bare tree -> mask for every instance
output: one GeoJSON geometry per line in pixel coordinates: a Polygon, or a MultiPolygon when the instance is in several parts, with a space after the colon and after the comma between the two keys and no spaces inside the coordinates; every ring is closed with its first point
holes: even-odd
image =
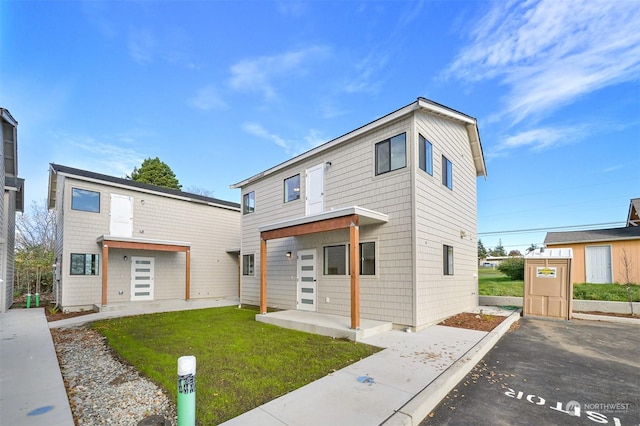
{"type": "Polygon", "coordinates": [[[39,203],[34,200],[28,213],[24,213],[16,217],[15,271],[17,287],[25,287],[28,293],[34,285],[37,292],[41,286],[45,290],[52,285],[53,276],[52,272],[53,256],[55,239],[56,219],[55,212],[47,210],[46,199],[39,203]]]}
{"type": "Polygon", "coordinates": [[[633,268],[634,266],[631,257],[629,257],[625,248],[623,248],[621,257],[622,269],[622,276],[624,281],[623,285],[625,285],[628,294],[631,312],[631,316],[634,317],[633,306],[632,287],[633,268]]]}
{"type": "Polygon", "coordinates": [[[32,201],[30,212],[21,214],[16,217],[16,251],[38,247],[46,250],[53,251],[54,246],[56,222],[56,216],[54,211],[48,210],[46,200],[43,200],[40,205],[37,201],[32,201]]]}

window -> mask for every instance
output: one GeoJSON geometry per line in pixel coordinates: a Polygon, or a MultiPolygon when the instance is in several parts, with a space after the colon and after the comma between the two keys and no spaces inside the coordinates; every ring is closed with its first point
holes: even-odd
{"type": "Polygon", "coordinates": [[[99,275],[99,255],[95,254],[77,254],[71,253],[71,260],[70,264],[71,266],[70,275],[99,275]]]}
{"type": "Polygon", "coordinates": [[[253,192],[248,193],[243,196],[243,214],[247,214],[252,213],[255,211],[255,192],[251,191],[253,192]]]}
{"type": "Polygon", "coordinates": [[[243,276],[253,276],[254,274],[254,254],[249,254],[247,255],[243,255],[242,272],[243,276]]]}
{"type": "Polygon", "coordinates": [[[423,170],[430,175],[433,175],[433,148],[431,143],[425,138],[421,135],[419,135],[419,167],[423,170]]]}
{"type": "Polygon", "coordinates": [[[406,133],[404,133],[378,143],[375,145],[376,157],[376,175],[385,173],[402,168],[406,167],[406,133]]]}
{"type": "Polygon", "coordinates": [[[360,243],[360,275],[375,275],[375,242],[367,242],[365,243],[360,243]]]}
{"type": "Polygon", "coordinates": [[[99,192],[75,188],[72,188],[72,199],[71,208],[74,210],[93,212],[100,213],[100,194],[99,192]]]}
{"type": "Polygon", "coordinates": [[[346,253],[346,245],[337,245],[335,246],[328,246],[324,247],[324,275],[345,275],[347,270],[346,253]]]}
{"type": "Polygon", "coordinates": [[[444,156],[442,156],[442,184],[446,186],[447,188],[452,189],[452,164],[450,160],[449,160],[444,156]]]}
{"type": "Polygon", "coordinates": [[[284,180],[284,201],[285,203],[296,200],[300,199],[300,174],[293,176],[284,180]]]}
{"type": "Polygon", "coordinates": [[[454,275],[454,267],[453,246],[443,245],[443,275],[454,275]]]}

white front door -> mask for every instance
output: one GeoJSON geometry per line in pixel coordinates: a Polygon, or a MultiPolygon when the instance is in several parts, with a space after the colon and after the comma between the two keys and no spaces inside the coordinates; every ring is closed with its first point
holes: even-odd
{"type": "Polygon", "coordinates": [[[110,236],[131,237],[133,228],[132,222],[133,218],[133,197],[111,193],[110,218],[110,236]]]}
{"type": "Polygon", "coordinates": [[[316,311],[317,276],[316,265],[316,249],[298,251],[297,256],[297,304],[298,310],[312,311],[316,311]]]}
{"type": "Polygon", "coordinates": [[[306,215],[310,215],[323,212],[324,180],[324,164],[321,164],[308,169],[305,171],[306,191],[306,215]]]}
{"type": "Polygon", "coordinates": [[[131,301],[140,301],[153,300],[154,290],[154,258],[150,257],[132,257],[131,278],[131,301]]]}
{"type": "Polygon", "coordinates": [[[586,281],[590,283],[612,283],[611,251],[611,247],[607,245],[608,246],[594,246],[585,248],[586,277],[586,281]]]}

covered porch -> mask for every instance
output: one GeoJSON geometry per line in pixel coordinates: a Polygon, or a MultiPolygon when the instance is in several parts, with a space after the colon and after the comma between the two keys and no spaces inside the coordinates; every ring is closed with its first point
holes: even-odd
{"type": "MultiPolygon", "coordinates": [[[[301,320],[308,320],[308,327],[321,331],[328,324],[329,328],[358,331],[361,327],[360,308],[360,264],[359,260],[360,226],[388,223],[388,215],[357,206],[353,206],[288,220],[259,227],[260,235],[260,310],[258,321],[265,322],[270,322],[269,317],[284,323],[292,324],[305,323],[301,320]],[[348,323],[342,324],[341,318],[315,312],[286,311],[267,314],[267,302],[268,270],[267,257],[268,241],[275,239],[300,236],[343,229],[349,229],[349,235],[350,285],[350,317],[348,323]]],[[[296,327],[287,327],[292,328],[301,329],[296,327]]],[[[333,334],[327,334],[337,337],[333,334]]]]}
{"type": "Polygon", "coordinates": [[[384,331],[392,330],[393,326],[391,322],[364,319],[360,320],[360,326],[356,329],[350,327],[352,319],[345,316],[332,315],[315,312],[308,312],[296,310],[285,310],[263,314],[256,315],[256,321],[274,325],[285,328],[326,336],[337,338],[345,338],[354,341],[359,341],[384,331]]]}
{"type": "Polygon", "coordinates": [[[110,249],[118,249],[141,250],[171,252],[184,252],[186,257],[185,264],[185,283],[184,300],[189,302],[190,296],[190,274],[191,270],[190,253],[190,243],[186,242],[171,241],[144,239],[102,235],[97,238],[97,243],[102,245],[102,279],[101,302],[102,307],[107,306],[108,302],[108,279],[109,253],[110,249]]]}

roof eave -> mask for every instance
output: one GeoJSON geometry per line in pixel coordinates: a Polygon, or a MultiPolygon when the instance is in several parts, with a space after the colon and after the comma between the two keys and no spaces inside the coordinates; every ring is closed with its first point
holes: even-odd
{"type": "Polygon", "coordinates": [[[472,117],[447,107],[421,97],[419,97],[416,101],[345,134],[326,143],[244,180],[234,184],[230,185],[230,189],[239,189],[255,181],[285,168],[291,165],[328,150],[335,146],[368,132],[374,128],[387,124],[419,109],[423,109],[435,114],[464,123],[466,127],[470,143],[477,175],[487,177],[486,168],[476,119],[472,117]]]}

